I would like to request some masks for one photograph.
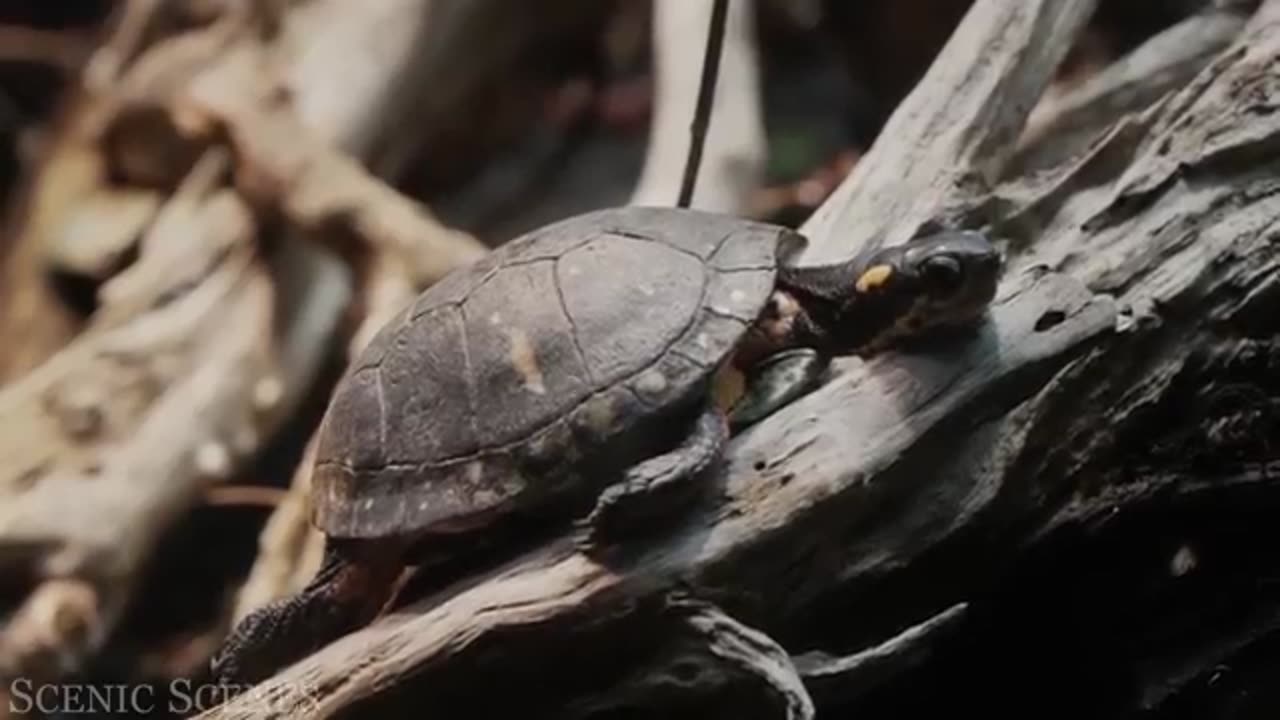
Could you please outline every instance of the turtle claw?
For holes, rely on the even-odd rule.
[[[721,411],[713,404],[709,404],[698,416],[688,437],[677,447],[666,453],[652,457],[632,467],[621,481],[605,488],[598,498],[595,507],[581,523],[585,530],[578,547],[593,550],[629,535],[644,533],[671,513],[697,486],[694,482],[719,456],[728,437],[727,423]]]
[[[572,537],[574,550],[584,555],[591,556],[597,555],[602,546],[596,540],[592,531],[590,517],[575,520],[573,524]]]
[[[600,495],[594,508],[583,522],[586,528],[585,540],[588,547],[596,547],[643,529],[647,525],[662,514],[662,509],[670,504],[667,492],[659,492],[682,479],[675,476],[681,469],[669,463],[660,463],[666,468],[652,468],[646,467],[655,461],[666,460],[667,456],[660,456],[638,466],[641,472],[629,473],[626,480],[606,488]]]
[[[729,414],[730,429],[735,432],[755,423],[815,388],[829,365],[829,358],[810,348],[797,348],[777,353],[767,358],[754,368],[747,380],[745,393]]]

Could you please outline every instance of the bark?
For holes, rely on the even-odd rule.
[[[1009,175],[1009,162],[1028,115],[1093,4],[978,0],[930,71],[850,178],[807,225],[816,259],[849,254],[872,242],[899,243],[937,219],[988,228],[1008,241],[1009,268],[991,315],[972,336],[867,362],[843,360],[825,386],[735,438],[704,499],[668,530],[598,561],[581,554],[568,534],[382,617],[204,716],[208,718],[374,716],[423,707],[479,715],[557,716],[569,708],[579,716],[633,705],[668,716],[706,716],[708,695],[740,716],[805,717],[807,709],[928,708],[920,682],[1007,709],[1058,697],[1045,716],[1095,715],[1067,681],[1100,661],[1128,669],[1109,713],[1174,713],[1275,666],[1274,591],[1259,589],[1256,578],[1274,572],[1274,558],[1222,553],[1257,541],[1276,496],[1276,403],[1278,258],[1280,93],[1273,70],[1280,57],[1280,0],[1264,2],[1234,41],[1188,83],[1122,116],[1087,151],[1034,176]],[[1026,664],[1080,646],[1055,685]],[[1230,596],[1232,612],[1195,611],[1206,595],[1197,578]],[[959,686],[925,673],[931,655],[946,651]],[[1121,628],[1111,615],[1119,605],[1138,629]],[[966,656],[958,634],[980,649]],[[1245,539],[1223,537],[1224,522]],[[1140,559],[1108,549],[1147,551]],[[1177,542],[1156,543],[1160,529]]]

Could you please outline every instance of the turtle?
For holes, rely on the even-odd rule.
[[[337,385],[322,421],[311,489],[312,521],[327,536],[322,567],[301,593],[256,610],[239,623],[212,662],[212,671],[222,682],[251,682],[372,620],[389,601],[400,572],[436,545],[463,547],[497,532],[513,517],[583,507],[589,547],[603,547],[642,532],[660,516],[672,516],[723,451],[737,406],[746,406],[735,425],[748,425],[812,387],[833,355],[876,352],[939,327],[971,325],[993,298],[1001,268],[1001,256],[987,236],[975,231],[942,231],[828,266],[799,266],[793,261],[807,241],[797,232],[781,226],[686,208],[632,206],[588,212],[527,233],[432,285],[380,330]]]

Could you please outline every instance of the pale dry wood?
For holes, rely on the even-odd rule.
[[[5,460],[19,474],[6,483],[4,513],[0,526],[7,547],[28,548],[32,557],[22,559],[36,565],[41,584],[7,623],[0,640],[0,666],[7,676],[55,677],[74,670],[101,642],[114,623],[144,555],[138,555],[137,537],[165,530],[182,501],[170,507],[138,507],[139,501],[150,502],[167,494],[140,482],[133,472],[162,471],[163,475],[144,474],[143,479],[173,480],[173,487],[193,490],[197,484],[182,478],[222,477],[231,470],[232,457],[228,442],[211,436],[208,445],[191,448],[173,434],[196,435],[183,427],[200,404],[184,408],[185,401],[207,401],[196,387],[180,387],[181,376],[147,377],[155,373],[134,357],[125,361],[142,367],[112,368],[114,376],[137,384],[180,381],[168,394],[138,398],[120,390],[108,400],[96,395],[98,389],[82,380],[78,387],[63,369],[86,363],[72,354],[92,341],[88,336],[53,358],[29,380],[15,386],[4,404],[11,413],[27,410],[24,402],[66,403],[71,406],[50,419],[66,426],[46,431],[44,443],[36,444],[31,436],[16,438],[31,443],[23,454],[6,447]],[[81,605],[82,614],[72,626],[92,627],[92,632],[62,633],[41,623],[62,613],[48,608],[63,599],[61,593],[51,595],[45,589],[82,576],[93,590],[93,602]],[[221,302],[218,312],[252,327],[258,307],[232,304],[238,287],[219,276],[215,292],[198,294]],[[101,432],[96,425],[116,419],[125,414],[124,438],[85,449],[73,444],[76,438]],[[191,372],[195,356],[177,357],[161,336],[159,344],[137,343],[138,348],[177,363],[179,371]],[[223,340],[208,319],[202,318],[209,337]],[[204,472],[196,472],[191,450],[199,451]],[[120,362],[109,352],[94,354],[111,364]],[[151,417],[162,417],[160,426],[143,427]],[[52,438],[66,438],[67,446],[49,446]],[[57,655],[59,664],[49,667],[45,654]],[[215,348],[195,346],[188,353],[209,352]],[[167,333],[182,338],[189,326]],[[201,374],[197,380],[205,385],[215,378]],[[105,430],[111,435],[120,431],[111,422]],[[22,457],[38,453],[51,459]],[[232,364],[231,370],[254,370]],[[166,449],[180,450],[176,459]]]
[[[46,273],[51,270],[75,274],[88,270],[97,281],[116,268],[117,261],[146,231],[155,213],[141,212],[140,195],[156,189],[111,182],[112,175],[140,173],[152,180],[158,174],[175,186],[200,152],[198,148],[177,147],[162,133],[155,133],[155,108],[170,91],[220,52],[245,25],[241,16],[233,13],[205,29],[180,38],[166,39],[155,63],[147,56],[125,73],[119,62],[135,53],[137,44],[164,12],[168,3],[149,0],[129,2],[117,31],[87,62],[82,92],[71,96],[61,127],[25,192],[29,199],[15,223],[17,233],[5,263],[0,304],[0,335],[25,338],[22,344],[0,354],[2,379],[11,381],[38,366],[80,330],[84,319],[57,294]],[[125,128],[137,127],[138,132],[109,133],[122,116]]]
[[[6,426],[22,430],[4,434],[0,535],[10,561],[29,566],[42,583],[8,622],[0,636],[0,666],[5,672],[50,677],[72,670],[97,648],[110,631],[158,537],[200,499],[203,487],[226,479],[290,413],[318,370],[323,347],[333,335],[344,298],[331,290],[337,270],[303,245],[273,274],[252,247],[253,224],[244,206],[224,189],[187,187],[166,207],[145,240],[141,258],[103,290],[105,305],[81,337],[0,395],[0,411]],[[60,591],[72,585],[92,589],[92,603]],[[75,621],[42,625],[71,613]]]
[[[783,717],[789,720],[806,720],[815,716],[814,703],[791,656],[772,638],[732,617],[713,605],[684,597],[675,597],[660,610],[668,621],[669,649],[661,660],[639,668],[626,679],[603,692],[588,696],[565,707],[562,716],[568,718],[584,718],[623,714],[637,707],[652,706],[656,698],[695,695],[716,686],[735,699],[733,706],[717,705],[716,710],[725,716],[738,718]],[[705,716],[705,712],[694,711],[694,716]]]
[[[362,257],[385,253],[395,257],[415,287],[425,287],[456,267],[473,261],[485,253],[485,247],[469,234],[445,227],[423,206],[404,196],[369,174],[359,162],[315,139],[307,128],[285,113],[262,113],[250,107],[228,105],[235,100],[202,97],[180,110],[184,123],[190,123],[193,134],[207,137],[224,129],[236,151],[237,188],[253,203],[280,211],[295,227],[315,236],[337,240],[344,255]]]
[[[49,248],[59,242],[65,226],[77,226],[78,204],[100,187],[105,174],[100,154],[95,151],[91,135],[82,123],[71,123],[59,134],[58,149],[33,174],[33,186],[25,190],[21,211],[6,230],[12,236],[7,240],[0,275],[0,337],[22,337],[24,341],[0,352],[0,384],[7,383],[31,370],[59,348],[80,329],[84,318],[60,299],[45,273],[49,257]],[[122,229],[112,218],[78,225],[98,227],[105,237],[135,236],[139,229],[131,225]],[[111,252],[77,254],[73,264],[103,265],[102,258]],[[77,215],[69,221],[67,215]]]
[[[1032,112],[1006,173],[1015,177],[1041,168],[1055,167],[1086,148],[1089,143],[1127,113],[1139,111],[1155,102],[1160,96],[1180,89],[1236,38],[1248,18],[1240,9],[1220,9],[1215,7],[1187,19],[1155,35],[1146,42],[1063,96],[1042,100]]]
[[[360,156],[377,177],[398,178],[413,168],[413,163],[438,162],[455,171],[478,167],[492,150],[492,135],[502,136],[501,124],[514,118],[517,135],[526,125],[527,116],[538,112],[545,97],[537,91],[538,83],[546,81],[537,60],[563,42],[602,25],[613,5],[592,0],[560,0],[544,3],[512,3],[507,0],[421,0],[427,17],[421,33],[412,41],[412,56],[388,93],[389,104],[381,110],[380,119],[389,124]]]
[[[787,720],[811,720],[815,715],[814,704],[789,654],[768,635],[743,624],[712,605],[695,602],[686,621],[706,645],[710,654],[730,668],[751,676],[780,699],[783,707],[782,716]]]
[[[734,0],[729,4],[720,71],[702,160],[691,207],[730,214],[743,214],[748,208],[750,196],[763,183],[766,149],[758,51],[755,34],[754,3],[749,0]],[[692,3],[679,0],[658,0],[653,5],[654,18],[652,36],[655,99],[644,165],[630,204],[668,206],[675,204],[690,145],[690,124],[699,90],[699,73],[692,71],[701,65],[711,14],[711,3]]]
[[[873,647],[845,656],[834,656],[822,651],[813,651],[797,656],[794,660],[797,671],[814,696],[826,704],[849,701],[880,687],[885,682],[927,662],[934,651],[962,627],[968,608],[967,603],[959,603]]]
[[[923,223],[956,221],[951,215],[991,189],[1011,152],[1027,116],[1075,37],[1093,13],[1094,0],[1067,3],[1044,0],[1012,3],[1001,0],[977,0],[934,63],[882,129],[874,145],[832,195],[800,228],[814,240],[801,261],[807,263],[838,260],[869,247],[898,244],[915,235]]]

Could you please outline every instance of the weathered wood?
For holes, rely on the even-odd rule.
[[[1237,8],[1225,9],[1213,7],[1161,32],[1066,95],[1038,105],[1032,113],[1005,175],[1018,176],[1038,169],[1055,167],[1081,151],[1102,132],[1126,114],[1142,110],[1162,96],[1183,86],[1235,39],[1247,20],[1247,15]]]
[[[603,692],[583,697],[564,708],[564,718],[592,717],[663,704],[666,717],[704,717],[711,711],[742,718],[783,718],[797,720],[814,717],[814,703],[791,656],[767,635],[745,625],[707,603],[677,597],[662,609],[671,620],[669,649],[661,660],[639,668],[632,676]],[[658,698],[669,698],[692,706],[683,714]],[[719,697],[707,691],[721,690]]]
[[[795,658],[796,669],[813,695],[825,704],[846,703],[876,689],[889,680],[927,662],[934,651],[962,627],[968,605],[960,603],[919,624],[913,626],[878,645],[847,656],[834,656],[822,651],[809,652]]]
[[[1043,0],[1009,3],[998,0],[977,0],[929,71],[887,122],[874,145],[832,195],[801,227],[813,240],[802,261],[808,263],[836,260],[875,246],[897,244],[913,236],[924,222],[952,220],[942,215],[959,207],[971,207],[973,199],[987,192],[998,177],[1030,110],[1095,6],[1094,0],[1066,3]]]

